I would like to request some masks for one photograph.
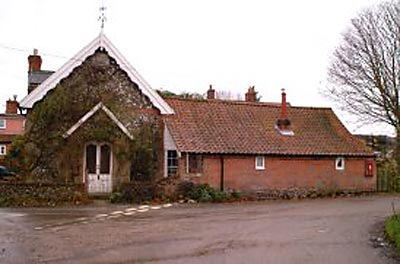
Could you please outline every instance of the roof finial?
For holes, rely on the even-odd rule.
[[[99,9],[100,14],[98,20],[99,21],[101,22],[101,31],[103,31],[105,22],[107,21],[106,13],[105,13],[107,8],[104,6],[104,2],[103,2],[101,7]]]

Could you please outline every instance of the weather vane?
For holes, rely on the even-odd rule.
[[[101,31],[103,31],[104,27],[104,25],[107,20],[105,12],[107,8],[104,6],[104,2],[103,4],[99,9],[100,14],[98,20],[99,21],[101,21]]]

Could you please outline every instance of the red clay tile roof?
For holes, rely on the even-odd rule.
[[[280,105],[273,104],[215,100],[193,100],[173,98],[169,98],[165,101],[175,110],[175,115],[171,115],[164,118],[179,151],[192,153],[259,154],[284,155],[320,155],[355,156],[373,156],[373,152],[358,139],[352,136],[342,124],[330,108],[290,107],[287,110],[294,136],[282,136],[275,128],[276,121],[280,116],[281,110]]]

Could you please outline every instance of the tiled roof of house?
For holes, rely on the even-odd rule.
[[[330,155],[353,156],[372,156],[373,152],[366,147],[364,143],[349,133],[330,108],[292,107],[288,107],[287,113],[291,123],[291,130],[295,132],[293,136],[283,136],[276,130],[275,125],[280,116],[281,110],[280,105],[264,103],[212,100],[193,100],[174,98],[168,98],[167,103],[175,110],[175,115],[171,115],[164,118],[179,151],[192,153],[239,154],[302,155]]]

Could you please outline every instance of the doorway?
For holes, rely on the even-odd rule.
[[[112,158],[111,146],[107,143],[91,143],[86,145],[85,154],[85,169],[87,177],[88,183],[88,194],[95,194],[110,193],[112,190],[112,172],[111,174],[112,161],[111,156]]]

